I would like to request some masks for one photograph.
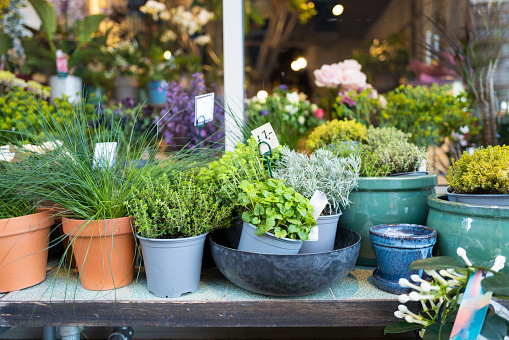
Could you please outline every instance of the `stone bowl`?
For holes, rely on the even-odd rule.
[[[359,254],[361,237],[357,232],[342,228],[338,228],[335,241],[334,250],[328,252],[288,255],[263,254],[241,251],[231,248],[226,238],[222,232],[218,231],[210,235],[210,241],[212,256],[218,268],[225,277],[236,285],[246,290],[259,294],[275,296],[297,296],[310,294],[314,292],[319,291],[336,284],[343,280],[353,268]]]

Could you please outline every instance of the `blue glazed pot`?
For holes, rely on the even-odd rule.
[[[393,293],[399,294],[408,292],[408,288],[401,287],[398,282],[401,277],[410,280],[410,275],[417,274],[422,277],[422,271],[409,271],[409,265],[414,261],[431,257],[433,246],[436,242],[437,237],[437,233],[434,229],[424,226],[412,224],[385,224],[372,227],[369,231],[371,239],[376,255],[378,268],[374,272],[373,276],[375,284],[381,289]]]
[[[164,80],[159,80],[157,81],[151,81],[147,83],[147,88],[148,92],[149,102],[153,104],[165,104],[166,102],[166,93],[165,89],[166,81]]]

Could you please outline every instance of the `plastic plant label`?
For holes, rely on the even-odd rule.
[[[328,203],[328,200],[326,196],[322,191],[316,190],[310,200],[310,204],[312,205],[314,209],[313,213],[313,217],[317,220],[323,210]]]
[[[318,241],[319,239],[319,228],[318,226],[314,226],[311,230],[308,236],[308,240],[306,241]]]
[[[467,284],[453,327],[450,337],[450,340],[470,339],[477,339],[481,331],[488,310],[488,306],[493,292],[484,292],[481,285],[481,282],[486,275],[494,275],[490,273],[487,274],[481,270],[477,270],[470,277]]]
[[[210,93],[202,95],[195,97],[195,107],[194,126],[200,126],[206,123],[213,121],[214,117],[214,109],[215,97],[214,93]]]
[[[15,153],[10,152],[9,144],[4,146],[0,146],[0,161],[10,162],[15,157]]]
[[[258,143],[262,143],[260,146],[260,152],[263,154],[269,151],[269,147],[263,142],[265,142],[269,144],[271,150],[273,150],[280,145],[276,135],[270,123],[267,123],[251,131],[252,134]]]
[[[105,143],[96,143],[94,150],[94,159],[93,164],[94,168],[99,167],[103,168],[106,167],[110,168],[114,167],[116,154],[117,142],[107,142]]]

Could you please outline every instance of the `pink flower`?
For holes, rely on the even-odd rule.
[[[355,60],[351,59],[346,59],[348,60],[345,60],[341,63],[340,64],[344,73],[346,71],[348,70],[359,71],[359,73],[361,69],[361,65]]]
[[[322,119],[324,115],[324,110],[320,108],[318,108],[315,112],[315,117],[319,119]]]
[[[341,82],[343,78],[343,74],[341,66],[338,64],[333,64],[329,65],[323,65],[318,71],[318,69],[314,71],[315,80],[315,84],[320,87],[337,87]]]
[[[364,73],[357,70],[349,69],[350,70],[345,70],[343,73],[342,82],[341,80],[342,89],[348,91],[356,90],[361,87],[365,87],[367,85],[366,82],[367,78],[365,74]]]

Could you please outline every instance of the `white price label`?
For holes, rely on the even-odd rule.
[[[93,164],[94,168],[97,166],[102,167],[100,168],[106,167],[110,168],[114,166],[115,161],[116,153],[117,142],[107,142],[105,143],[96,143],[94,150],[94,160]]]
[[[323,210],[328,203],[328,199],[324,193],[318,190],[316,190],[310,200],[310,204],[312,205],[314,209],[313,213],[313,217],[317,220]]]
[[[319,228],[318,226],[314,226],[311,230],[308,236],[308,240],[306,241],[318,241],[319,239]]]
[[[213,121],[214,117],[214,107],[215,99],[214,93],[210,93],[202,95],[195,97],[195,109],[194,126],[203,125],[206,123]]]
[[[270,123],[267,123],[255,129],[251,132],[254,137],[258,143],[265,142],[269,144],[272,151],[280,145],[276,135]],[[263,154],[269,151],[269,147],[264,143],[262,143],[259,147],[261,153]]]

